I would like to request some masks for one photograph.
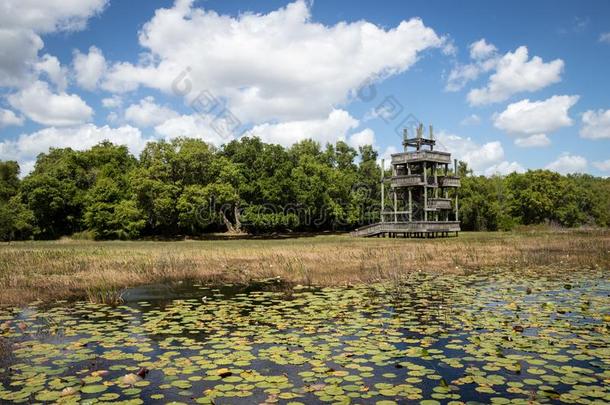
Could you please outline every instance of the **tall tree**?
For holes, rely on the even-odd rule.
[[[0,161],[0,240],[4,241],[8,241],[16,239],[26,239],[30,237],[34,231],[34,218],[33,213],[22,203],[20,193],[20,182],[19,178],[20,168],[16,161]]]
[[[45,238],[56,238],[63,235],[69,235],[82,229],[82,219],[86,190],[92,185],[92,177],[87,173],[86,166],[82,153],[69,148],[63,149],[52,149],[48,152],[39,155],[33,172],[24,179],[21,186],[22,190],[23,201],[34,214],[36,226],[39,232],[38,237]]]

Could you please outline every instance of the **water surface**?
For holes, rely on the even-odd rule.
[[[284,404],[313,403],[419,403],[428,404],[476,401],[483,403],[609,403],[610,397],[610,283],[607,272],[588,271],[559,275],[512,271],[461,276],[415,274],[399,282],[340,288],[312,288],[278,289],[275,283],[247,287],[225,286],[214,290],[188,281],[165,286],[147,286],[126,291],[123,305],[113,306],[80,302],[38,307],[0,309],[0,402],[91,403],[204,403],[227,404],[277,403]]]

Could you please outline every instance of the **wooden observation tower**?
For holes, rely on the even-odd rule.
[[[415,138],[409,138],[408,130],[404,128],[404,152],[392,154],[391,166],[392,172],[391,177],[385,177],[384,159],[382,160],[381,189],[381,222],[362,227],[352,232],[352,236],[405,237],[441,237],[453,235],[457,236],[460,229],[458,207],[458,195],[457,190],[460,186],[460,179],[457,175],[457,160],[453,160],[453,171],[450,170],[451,156],[448,152],[434,150],[435,142],[432,125],[430,127],[428,137],[424,137],[424,127],[420,124]],[[389,198],[386,199],[386,183],[389,183]]]

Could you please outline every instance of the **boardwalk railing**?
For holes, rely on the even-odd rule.
[[[413,162],[418,162],[423,161],[447,164],[451,164],[451,157],[450,153],[439,151],[423,151],[419,151],[409,152],[405,152],[391,155],[392,160],[392,164],[403,164]]]
[[[442,187],[460,187],[460,178],[456,176],[442,176],[444,177],[439,177],[439,185]]]
[[[386,233],[387,234],[420,233],[430,234],[431,233],[456,232],[461,231],[459,222],[453,221],[423,221],[419,222],[382,222],[364,226],[351,232],[351,236],[362,237],[368,237]]]

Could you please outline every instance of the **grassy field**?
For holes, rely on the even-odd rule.
[[[538,230],[506,233],[462,233],[458,238],[442,239],[357,239],[344,235],[315,235],[269,239],[243,238],[176,241],[100,242],[65,240],[46,242],[20,242],[0,245],[0,304],[21,305],[37,300],[48,302],[60,299],[87,298],[93,301],[113,301],[124,288],[137,285],[187,279],[199,280],[209,283],[235,282],[244,283],[278,276],[289,284],[343,285],[386,280],[396,280],[415,271],[460,273],[504,269],[550,270],[554,273],[591,269],[604,270],[610,269],[610,230]]]

